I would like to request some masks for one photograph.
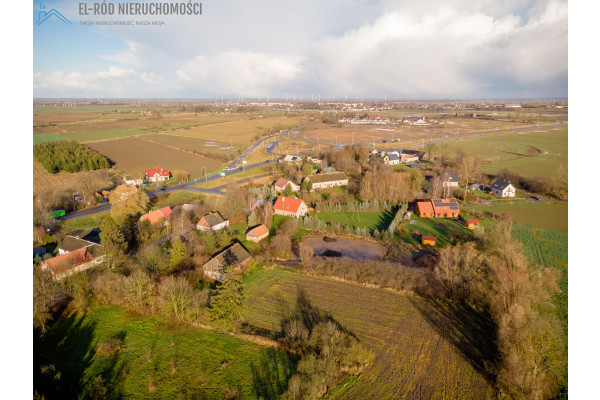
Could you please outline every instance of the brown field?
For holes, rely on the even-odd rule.
[[[427,140],[431,137],[450,136],[470,132],[528,127],[533,125],[527,124],[503,121],[490,120],[462,119],[443,119],[443,123],[424,126],[396,125],[345,125],[338,127],[328,124],[319,123],[302,128],[296,137],[335,143],[350,144],[380,142],[384,140],[400,139],[402,142]]]
[[[161,144],[172,146],[183,150],[200,153],[204,152],[228,154],[232,153],[238,149],[231,148],[229,142],[220,141],[175,135],[168,133],[152,133],[144,135],[144,139],[152,141]]]
[[[418,296],[402,294],[278,270],[256,271],[246,285],[246,320],[250,324],[263,329],[277,330],[281,311],[292,306],[298,288],[302,288],[313,306],[329,314],[363,342],[375,355],[373,363],[357,378],[351,378],[337,387],[329,398],[360,399],[495,399],[492,383],[484,376],[481,356],[489,342],[488,334],[480,326],[477,317],[455,306],[444,303],[436,303]]]
[[[226,122],[182,129],[177,129],[170,132],[171,134],[208,140],[215,140],[227,143],[231,140],[231,143],[236,147],[248,146],[255,136],[264,134],[265,131],[279,125],[281,129],[285,129],[300,125],[306,120],[296,117],[285,118],[279,117],[267,117],[261,118],[255,116],[245,119]]]
[[[286,139],[279,140],[279,146],[273,150],[281,154],[301,154],[305,152],[318,151],[320,148],[320,151],[326,151],[331,149],[334,147],[331,145],[321,144],[321,145],[310,142],[298,141]]]
[[[41,195],[51,189],[59,191],[77,191],[79,182],[84,176],[91,176],[98,179],[107,189],[113,186],[111,178],[116,174],[112,169],[108,169],[89,171],[82,171],[75,173],[70,173],[62,171],[58,173],[52,174],[48,173],[41,164],[34,159],[33,162],[33,195]]]
[[[121,171],[131,174],[142,173],[145,169],[159,167],[171,170],[177,169],[181,169],[190,173],[192,177],[197,177],[204,176],[204,167],[210,172],[219,168],[220,162],[205,157],[148,141],[138,138],[129,138],[111,140],[102,142],[90,143],[89,147],[99,152],[107,157],[115,163],[115,167]]]

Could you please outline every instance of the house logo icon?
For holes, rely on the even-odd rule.
[[[70,21],[59,12],[53,8],[49,11],[45,11],[45,5],[42,3],[40,3],[40,10],[38,16],[38,20],[33,24],[38,26],[42,24],[53,16],[57,18],[63,22],[68,25],[73,25]]]

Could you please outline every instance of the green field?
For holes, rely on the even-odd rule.
[[[109,215],[110,211],[104,211],[106,212],[99,213],[92,216],[86,216],[78,218],[67,220],[60,222],[61,228],[65,230],[79,229],[88,228],[99,227],[103,218],[108,215]]]
[[[353,284],[318,278],[281,270],[259,270],[251,273],[245,281],[246,305],[246,320],[249,325],[257,328],[278,331],[281,314],[292,307],[299,288],[304,290],[312,306],[327,313],[369,348],[375,355],[373,363],[364,370],[358,378],[350,378],[337,387],[332,394],[331,398],[360,399],[394,399],[405,398],[442,399],[495,399],[492,382],[487,380],[482,372],[482,364],[487,355],[482,353],[482,349],[489,348],[491,336],[475,313],[446,303],[432,301],[416,296],[396,293],[386,290],[369,288]]]
[[[564,230],[568,230],[568,205],[561,203],[521,203],[517,204],[506,204],[485,206],[464,207],[465,212],[491,213],[497,216],[501,216],[505,212],[510,212],[516,222],[535,225],[547,228]]]
[[[376,229],[380,231],[386,230],[394,217],[395,213],[391,211],[363,211],[359,212],[325,212],[314,214],[318,219],[327,222],[334,222],[350,226],[354,228],[358,227],[363,228],[365,227],[372,231]]]
[[[62,135],[70,139],[75,140],[79,142],[86,142],[104,140],[117,138],[131,136],[139,135],[142,133],[136,130],[120,129],[111,129],[109,130],[81,131],[82,132],[70,132],[62,133]]]
[[[104,307],[96,306],[84,317],[69,316],[59,319],[42,339],[34,340],[34,387],[43,393],[47,399],[74,399],[84,392],[94,377],[101,375],[109,392],[101,398],[118,399],[224,399],[228,392],[237,391],[238,398],[273,397],[273,393],[281,393],[281,388],[287,388],[287,380],[295,363],[283,352],[241,340],[232,336],[173,322],[161,317],[136,316],[121,307]],[[109,357],[96,353],[97,346],[107,339],[115,336],[124,339],[122,350]],[[54,365],[55,372],[41,376],[40,367]],[[60,378],[53,380],[56,372],[60,372]]]
[[[500,168],[507,167],[517,173],[528,176],[554,177],[556,170],[560,164],[566,165],[568,161],[568,128],[542,128],[521,133],[498,134],[468,138],[448,142],[446,151],[447,155],[452,156],[459,150],[464,151],[468,156],[481,158],[485,163],[482,167],[483,173],[496,173]],[[526,156],[529,147],[535,147],[540,153],[534,156]],[[439,148],[436,153],[440,156]]]
[[[37,134],[33,135],[33,142],[34,146],[36,144],[50,142],[66,140],[65,138],[60,135],[56,134]]]

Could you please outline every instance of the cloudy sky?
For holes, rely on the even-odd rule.
[[[111,21],[133,19],[119,15],[107,16],[79,15],[78,1],[46,1],[44,10],[56,9],[74,24],[68,26],[57,18],[50,18],[39,26],[34,25],[34,97],[174,98],[259,97],[281,98],[286,96],[306,99],[320,95],[322,99],[336,98],[441,99],[481,98],[567,98],[568,89],[568,23],[567,0],[435,0],[419,2],[412,0],[294,0],[196,0],[203,3],[203,14],[199,16],[142,17],[137,19],[165,21],[163,26],[121,26],[105,27],[80,25],[80,21]],[[33,22],[37,21],[41,5],[37,1],[33,5]]]

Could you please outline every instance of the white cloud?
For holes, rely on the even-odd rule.
[[[231,96],[259,96],[287,93],[345,96],[424,98],[493,97],[546,97],[567,95],[567,2],[558,0],[520,1],[431,1],[426,4],[409,1],[356,1],[348,4],[338,1],[324,4],[315,0],[300,4],[275,1],[260,6],[241,1],[206,3],[204,15],[197,20],[182,19],[177,23],[153,30],[112,28],[107,33],[122,38],[129,48],[126,52],[101,56],[115,65],[103,71],[83,74],[76,71],[34,75],[34,91],[37,96],[65,97],[74,95],[128,97],[212,97],[216,92]]]

